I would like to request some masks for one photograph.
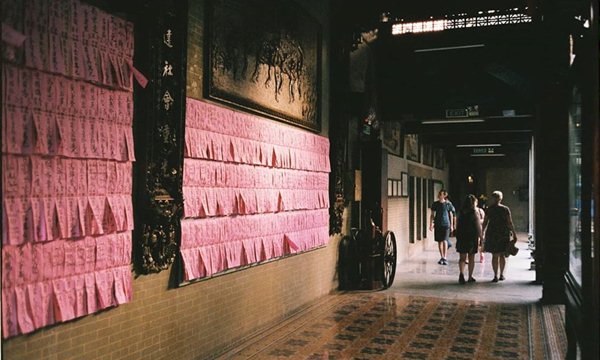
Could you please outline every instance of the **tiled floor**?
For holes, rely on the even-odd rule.
[[[563,315],[560,307],[541,307],[536,301],[540,295],[540,287],[530,284],[533,279],[529,267],[528,255],[522,250],[520,256],[511,260],[506,281],[498,284],[488,283],[492,276],[489,261],[483,265],[477,263],[476,270],[480,280],[477,284],[457,285],[458,271],[453,251],[449,266],[436,265],[437,253],[431,251],[416,259],[399,265],[395,285],[389,290],[378,292],[350,292],[328,296],[308,309],[225,355],[229,359],[457,359],[564,359],[564,334],[562,328]]]

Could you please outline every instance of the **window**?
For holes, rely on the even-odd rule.
[[[402,196],[401,191],[401,180],[399,179],[388,179],[387,184],[388,189],[387,192],[387,196],[393,198],[400,197]]]
[[[417,240],[422,240],[423,238],[422,226],[423,222],[423,201],[422,194],[423,196],[422,178],[415,178],[416,184],[416,236]]]
[[[412,22],[402,22],[392,25],[392,35],[400,35],[410,33],[416,33],[431,32],[455,29],[483,27],[527,23],[532,22],[532,18],[521,10],[517,8],[503,11],[497,10],[480,11],[477,15],[458,14],[446,16],[446,19],[432,19],[424,21]]]
[[[409,176],[408,179],[409,208],[409,242],[414,244],[415,240],[415,199],[415,177]]]
[[[402,179],[396,179],[390,178],[387,182],[387,196],[393,198],[408,197],[408,192],[406,189],[408,178],[403,177]]]
[[[569,269],[575,280],[580,284],[582,280],[582,253],[581,249],[582,233],[582,201],[581,146],[582,140],[581,125],[581,97],[577,89],[573,89],[572,104],[569,113],[569,201],[570,215],[569,234],[570,244]]]
[[[422,215],[423,219],[422,224],[422,237],[425,238],[427,237],[428,219],[428,211],[431,201],[429,195],[430,191],[429,190],[429,185],[431,180],[426,179],[422,179]]]

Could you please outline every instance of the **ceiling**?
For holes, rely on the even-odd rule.
[[[374,54],[374,62],[378,119],[401,123],[403,133],[419,134],[424,142],[455,150],[457,144],[474,143],[502,143],[506,150],[524,151],[529,147],[535,123],[542,120],[535,117],[544,92],[552,84],[568,80],[568,34],[573,26],[574,16],[583,13],[582,0],[425,0],[419,1],[363,0],[333,0],[332,5],[338,3],[340,17],[346,19],[349,27],[363,31],[379,28],[377,40],[370,44]],[[415,22],[433,19],[444,19],[446,15],[477,14],[481,11],[511,9],[520,8],[534,20],[530,23],[462,29],[391,36],[391,24],[399,22]],[[478,104],[482,122],[465,124],[442,124],[424,125],[423,121],[445,119],[445,109],[458,109]],[[463,48],[423,52],[418,50],[459,46]],[[513,110],[518,117],[502,117],[504,110]],[[386,13],[390,21],[381,23],[382,13]]]
[[[531,107],[535,99],[537,79],[540,75],[537,61],[539,49],[535,45],[536,33],[532,24],[515,25],[461,30],[448,30],[436,33],[410,34],[395,36],[381,36],[374,44],[379,98],[384,117],[393,121],[410,115],[420,119],[444,117],[446,109],[461,108],[478,104],[483,115],[500,115],[504,109],[513,109],[522,114],[532,113]]]

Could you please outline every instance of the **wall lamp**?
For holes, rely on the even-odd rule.
[[[463,148],[480,147],[499,147],[502,145],[500,144],[460,144],[455,146],[458,148]]]
[[[432,124],[453,124],[474,123],[481,123],[486,121],[483,119],[454,119],[452,120],[425,120],[420,123],[427,125]]]
[[[475,44],[471,45],[466,45],[456,46],[444,47],[432,48],[418,49],[414,50],[415,53],[428,52],[440,51],[455,50],[463,49],[476,48],[484,47],[486,45],[484,44]]]

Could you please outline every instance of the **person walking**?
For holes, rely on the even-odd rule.
[[[431,205],[430,225],[429,227],[430,231],[434,231],[434,238],[438,245],[440,256],[439,265],[448,265],[447,258],[446,258],[450,234],[454,231],[455,225],[455,208],[447,199],[448,193],[444,190],[440,190],[438,194],[438,200]]]
[[[483,224],[485,220],[485,210],[478,206],[476,206],[475,210],[478,214],[480,219],[480,223],[483,229]],[[480,241],[478,246],[479,260],[480,263],[484,263],[485,261],[484,253],[483,248],[483,241]],[[477,203],[479,203],[478,199],[477,198]]]
[[[513,245],[517,240],[517,236],[515,231],[510,209],[501,203],[503,199],[503,195],[501,191],[494,191],[491,197],[491,203],[487,211],[483,226],[483,231],[485,235],[484,251],[492,253],[492,266],[494,273],[494,277],[492,281],[494,283],[505,280],[504,273],[506,265],[505,254],[511,242],[510,238],[513,234]],[[498,278],[498,272],[500,275]]]
[[[456,229],[456,251],[460,254],[459,267],[460,274],[459,279],[459,284],[465,284],[464,270],[467,258],[468,256],[468,282],[473,282],[477,281],[473,278],[474,262],[474,257],[481,243],[482,231],[482,224],[479,211],[477,206],[478,202],[477,198],[473,195],[468,195],[465,199],[459,211]]]

